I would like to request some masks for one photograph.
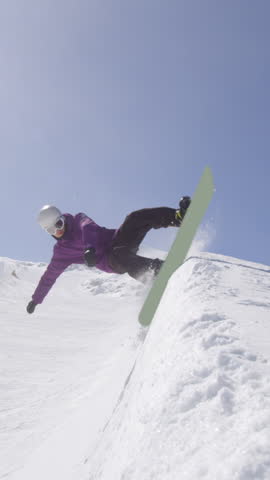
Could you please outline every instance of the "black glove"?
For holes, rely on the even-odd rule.
[[[191,202],[191,198],[188,196],[183,196],[180,201],[179,204],[181,217],[184,218],[186,212]]]
[[[89,247],[84,253],[84,258],[85,262],[88,267],[94,267],[96,264],[97,260],[96,255],[96,251],[94,247]]]
[[[32,314],[34,311],[36,307],[36,304],[33,300],[29,302],[26,309],[29,314]]]

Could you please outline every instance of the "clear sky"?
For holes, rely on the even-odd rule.
[[[269,264],[270,88],[270,2],[266,0],[15,0],[2,0],[0,7],[0,151],[1,173],[0,203],[1,207],[1,256],[34,261],[46,261],[50,259],[54,242],[36,223],[37,213],[43,204],[54,203],[64,212],[76,213],[82,210],[100,224],[111,228],[119,226],[127,213],[138,208],[167,205],[176,207],[180,196],[193,193],[205,165],[211,166],[217,189],[206,218],[215,226],[216,236],[210,251]],[[148,244],[158,248],[167,248],[170,232],[155,232],[148,237]]]

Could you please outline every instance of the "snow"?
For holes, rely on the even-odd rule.
[[[141,327],[136,319],[150,285],[143,286],[127,276],[111,275],[81,267],[74,267],[62,275],[42,305],[31,316],[26,313],[25,308],[46,265],[1,258],[0,263],[1,393],[0,400],[0,478],[11,480],[98,480],[198,480],[270,480],[270,275],[270,267],[223,256],[191,251],[191,255],[171,279],[152,324],[148,329]]]

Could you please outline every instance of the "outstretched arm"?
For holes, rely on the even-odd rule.
[[[54,255],[45,272],[42,276],[29,304],[28,303],[27,309],[28,313],[33,313],[37,304],[41,304],[47,294],[61,273],[70,265],[65,262],[57,260]]]

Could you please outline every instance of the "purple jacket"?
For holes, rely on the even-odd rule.
[[[93,247],[96,249],[97,261],[96,268],[113,274],[113,271],[108,263],[107,254],[109,250],[116,231],[115,229],[109,229],[101,227],[83,213],[79,213],[73,217],[71,214],[64,214],[66,225],[66,230],[63,236],[59,239],[54,247],[53,256],[32,297],[33,301],[37,304],[41,303],[59,276],[66,268],[72,264],[84,264],[84,251],[89,247]]]

